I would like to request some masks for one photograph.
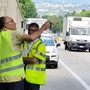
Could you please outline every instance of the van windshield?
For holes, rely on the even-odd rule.
[[[74,35],[90,35],[90,28],[71,28],[71,34]]]
[[[52,37],[50,36],[41,36],[42,41],[43,41],[46,46],[55,46],[54,43],[54,41]]]

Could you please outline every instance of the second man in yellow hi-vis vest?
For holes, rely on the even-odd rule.
[[[30,49],[28,54],[23,56],[25,57],[22,59],[24,59],[24,63],[26,64],[25,70],[26,74],[25,83],[25,90],[40,90],[40,85],[44,85],[45,84],[46,76],[46,48],[41,39],[37,38],[39,39],[37,39],[31,43],[30,44],[29,46],[29,42],[24,44],[24,47],[29,47],[29,49]],[[28,34],[34,33],[32,32],[39,30],[39,25],[36,23],[32,23],[29,25]]]

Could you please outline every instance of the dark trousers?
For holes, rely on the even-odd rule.
[[[7,83],[0,83],[0,90],[24,90],[24,81],[18,81],[20,82]]]
[[[40,90],[40,85],[36,84],[28,83],[25,79],[24,84],[24,90]]]

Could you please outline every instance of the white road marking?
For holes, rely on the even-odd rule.
[[[71,73],[82,85],[87,89],[85,90],[90,90],[90,86],[83,80],[75,73],[66,65],[59,59],[59,62]]]

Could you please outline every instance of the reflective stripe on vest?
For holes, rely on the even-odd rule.
[[[22,53],[22,55],[28,54],[30,50],[30,49],[33,45],[33,44],[39,40],[40,39],[37,39],[33,41],[28,43],[28,48],[23,50]]]
[[[44,57],[45,58],[47,56],[41,53],[42,52],[38,52],[36,53]]]
[[[5,63],[10,61],[15,60],[21,57],[23,55],[21,53],[15,56],[10,57],[3,59],[0,60],[0,64]]]
[[[46,64],[46,61],[43,61],[39,60],[38,59],[37,64]]]
[[[46,61],[38,60],[37,64],[46,64]],[[38,52],[36,53],[44,57],[45,58],[47,56],[41,53],[42,52]]]
[[[0,70],[0,73],[6,72],[17,69],[24,67],[24,64],[22,64],[8,68]]]
[[[28,65],[27,68],[28,69],[40,71],[45,71],[46,69],[45,68],[35,67]]]

